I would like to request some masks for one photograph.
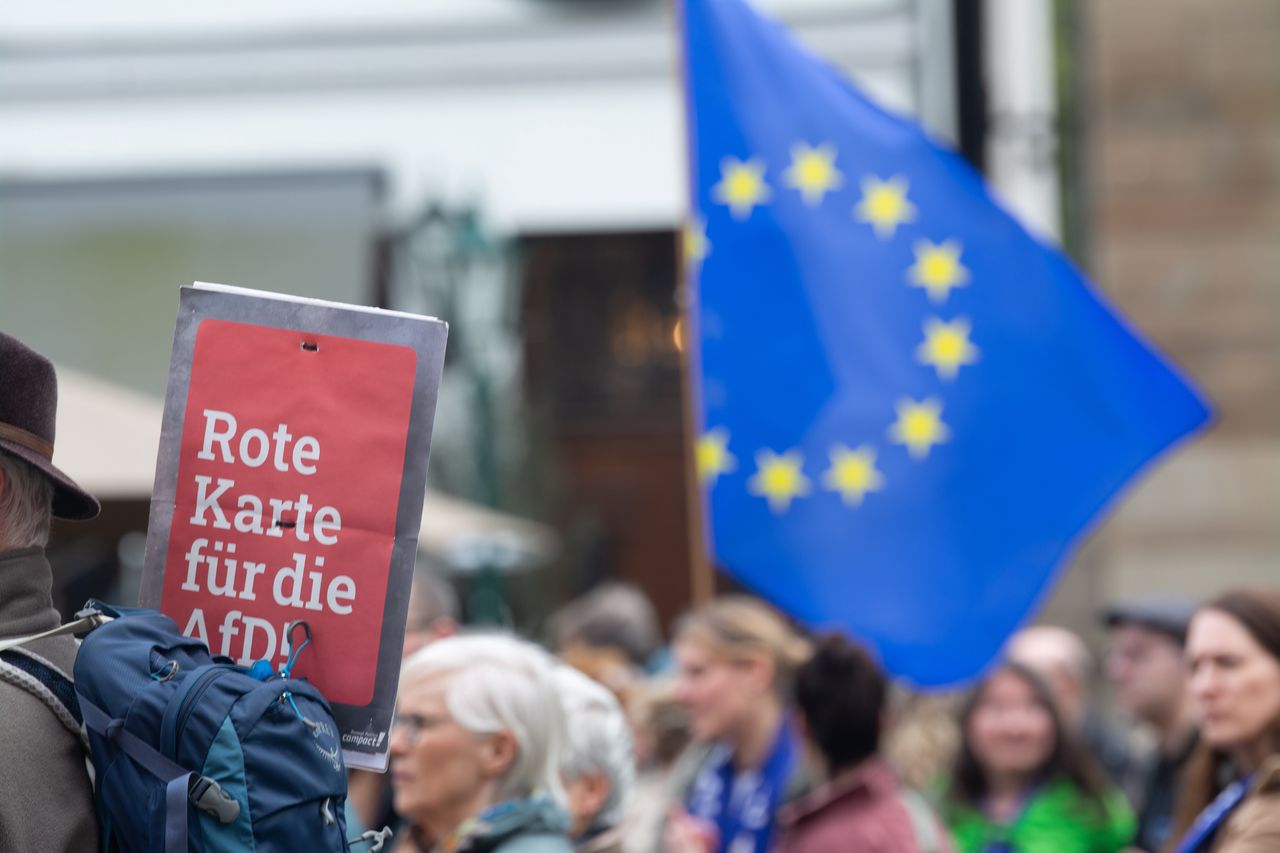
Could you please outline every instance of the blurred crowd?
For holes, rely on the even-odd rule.
[[[1121,853],[1273,853],[1280,850],[1280,591],[1241,589],[1200,604],[1154,599],[1121,602],[1097,615],[1108,645],[1101,667],[1082,638],[1060,627],[1031,626],[1012,637],[998,658],[964,695],[913,694],[891,681],[872,654],[840,634],[808,634],[758,599],[731,594],[694,607],[665,636],[651,602],[635,587],[606,583],[552,615],[545,636],[533,638],[463,626],[456,596],[447,580],[419,566],[411,589],[387,775],[350,771],[347,788],[348,837],[363,838],[389,825],[396,853],[827,853]],[[0,850],[83,850],[97,834],[79,721],[53,690],[68,691],[77,648],[51,603],[52,571],[44,552],[52,517],[83,520],[98,512],[98,502],[52,464],[55,387],[52,363],[2,333],[0,336],[0,636],[21,638],[29,650],[0,649],[0,737],[6,760],[0,775]],[[83,702],[96,715],[99,736],[121,739],[121,723]],[[163,790],[181,795],[190,773],[178,767]]]
[[[440,578],[421,570],[415,579],[388,777],[352,770],[348,819],[360,827],[393,825],[396,851],[573,851],[645,853],[872,851],[879,853],[1115,853],[1132,850],[1245,853],[1280,850],[1280,593],[1254,590],[1233,591],[1201,606],[1169,599],[1128,600],[1098,615],[1108,637],[1105,658],[1098,662],[1080,637],[1064,628],[1037,625],[1019,632],[980,681],[964,694],[915,694],[890,681],[869,652],[837,634],[807,635],[762,602],[746,596],[723,596],[682,616],[666,644],[653,607],[638,589],[617,583],[600,587],[553,615],[544,645],[511,635],[462,629],[453,592]]]

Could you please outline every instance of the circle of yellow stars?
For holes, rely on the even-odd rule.
[[[859,181],[860,198],[850,212],[853,219],[869,227],[880,242],[894,239],[900,227],[916,221],[918,210],[910,198],[910,182],[905,176],[865,174]],[[963,246],[959,239],[919,240],[912,245],[914,262],[905,272],[906,285],[921,289],[935,310],[946,304],[954,290],[968,286],[971,274],[962,262]],[[746,483],[749,493],[765,499],[774,514],[785,513],[795,500],[811,495],[813,484],[804,472],[805,457],[797,447],[780,452],[764,447],[755,454],[755,472]],[[981,353],[971,340],[972,324],[963,316],[949,320],[930,315],[923,323],[923,339],[914,352],[917,363],[934,369],[940,382],[953,382],[962,368],[978,363]],[[876,448],[864,442],[853,449],[839,442],[829,449],[827,467],[819,479],[823,489],[837,494],[848,508],[860,507],[868,495],[885,489],[887,479],[877,466]],[[791,162],[781,175],[784,186],[798,193],[805,206],[818,208],[829,194],[843,187],[846,179],[837,165],[837,150],[834,144],[797,142],[791,149]],[[925,461],[933,448],[951,440],[951,430],[943,417],[943,404],[937,397],[921,399],[901,398],[895,404],[895,418],[886,431],[890,443],[903,446],[911,460]],[[772,203],[774,196],[762,158],[723,158],[720,179],[711,189],[712,201],[726,206],[735,221],[746,221],[755,209]],[[714,427],[700,437],[695,448],[697,475],[705,488],[714,485],[720,475],[737,470],[737,459],[729,449],[730,433],[723,427]],[[696,265],[710,253],[705,221],[698,217],[686,226],[684,238],[685,261]]]

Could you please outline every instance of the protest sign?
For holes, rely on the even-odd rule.
[[[444,322],[413,315],[199,283],[182,290],[168,385],[140,600],[174,618],[183,632],[243,666],[265,659],[278,672],[308,633],[292,624],[305,621],[311,641],[297,657],[291,675],[313,681],[333,704],[348,765],[384,770],[423,501],[430,437],[447,333]]]

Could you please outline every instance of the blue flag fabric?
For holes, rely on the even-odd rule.
[[[978,675],[1045,594],[1058,565],[1120,488],[1157,454],[1207,421],[1207,408],[1185,383],[1110,311],[1062,254],[1034,239],[991,199],[981,179],[959,156],[934,144],[915,123],[885,112],[741,0],[685,0],[684,21],[694,214],[685,245],[696,295],[692,320],[695,393],[701,424],[696,461],[707,499],[711,552],[728,572],[794,616],[817,627],[840,627],[875,648],[889,672],[923,686],[953,685]]]

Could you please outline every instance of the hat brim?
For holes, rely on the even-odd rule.
[[[1184,644],[1190,620],[1195,610],[1194,606],[1188,604],[1177,613],[1166,610],[1157,610],[1141,604],[1126,603],[1109,607],[1104,611],[1102,619],[1104,625],[1111,630],[1125,625],[1141,627],[1169,637],[1180,644]]]
[[[54,485],[54,495],[52,503],[52,513],[54,517],[66,520],[80,521],[92,519],[100,513],[101,507],[99,501],[77,484],[73,480],[40,454],[20,445],[0,440],[0,448],[26,461],[50,478]]]

